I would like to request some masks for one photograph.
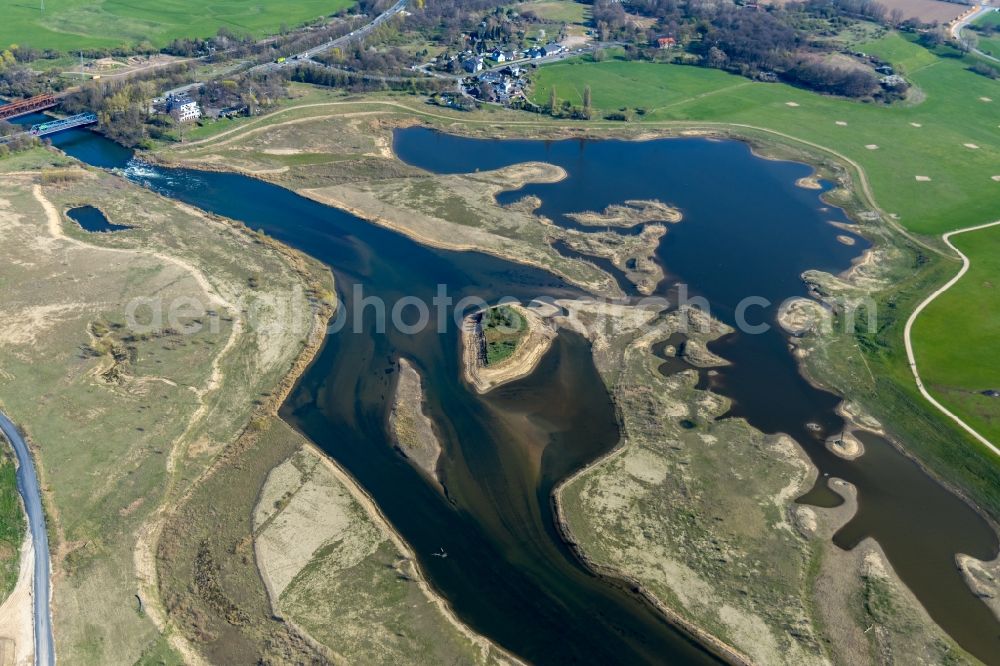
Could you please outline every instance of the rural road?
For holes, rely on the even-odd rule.
[[[0,428],[14,448],[18,463],[16,477],[18,489],[23,499],[34,550],[34,564],[32,597],[34,622],[35,666],[55,666],[55,654],[51,623],[50,600],[50,564],[48,543],[38,481],[30,451],[14,424],[0,411]]]
[[[1000,449],[959,417],[946,408],[932,396],[926,388],[919,374],[912,343],[911,336],[912,327],[917,318],[928,305],[959,282],[968,271],[971,263],[967,256],[959,250],[950,240],[953,236],[969,232],[982,230],[1000,225],[1000,221],[993,222],[947,233],[942,237],[944,241],[961,259],[963,264],[961,270],[947,283],[933,293],[914,310],[907,322],[904,332],[904,341],[909,364],[917,386],[922,395],[936,408],[955,422],[962,428],[995,454],[1000,456]]]
[[[346,45],[355,40],[363,38],[380,25],[404,10],[409,0],[398,0],[394,5],[378,16],[369,23],[344,36],[329,41],[287,58],[282,63],[272,62],[263,63],[246,70],[246,74],[251,74],[277,70],[294,65],[301,61],[310,59],[318,54],[333,48]],[[199,81],[172,89],[163,93],[161,96],[178,95],[203,85],[203,82]]]
[[[247,73],[252,73],[275,70],[294,65],[298,60],[307,60],[323,52],[333,48],[346,45],[353,41],[364,38],[380,25],[405,9],[408,0],[398,0],[395,4],[370,22],[346,35],[329,41],[287,58],[280,63],[274,62],[265,63],[251,68]]]
[[[984,4],[975,11],[967,16],[955,22],[951,27],[951,34],[957,40],[961,41],[961,31],[968,25],[972,23],[985,14],[995,10],[997,8]],[[971,50],[978,55],[995,62],[1000,62],[1000,59],[972,47]]]

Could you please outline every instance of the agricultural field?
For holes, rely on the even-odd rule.
[[[969,6],[964,4],[939,0],[881,0],[880,4],[884,5],[890,12],[896,9],[902,11],[903,19],[916,18],[925,23],[933,23],[946,24],[968,11]]]
[[[3,9],[3,20],[0,24],[0,45],[18,44],[61,51],[96,48],[109,48],[146,42],[158,48],[177,38],[211,36],[222,26],[238,34],[248,33],[255,36],[277,33],[283,26],[292,27],[333,14],[354,4],[353,0],[302,0],[293,4],[277,0],[223,0],[206,4],[188,0],[165,0],[157,2],[130,3],[119,0],[46,0],[43,12],[38,2],[6,3]]]

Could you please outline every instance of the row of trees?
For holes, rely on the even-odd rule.
[[[385,77],[359,72],[351,72],[332,68],[307,65],[299,65],[292,72],[291,79],[294,81],[329,87],[342,88],[352,92],[359,92],[389,90],[396,90],[422,94],[431,94],[443,92],[451,88],[453,83],[444,79],[417,77]]]

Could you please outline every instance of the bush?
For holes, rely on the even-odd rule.
[[[1000,69],[989,65],[985,63],[980,62],[969,67],[969,70],[975,73],[994,80],[1000,78]]]

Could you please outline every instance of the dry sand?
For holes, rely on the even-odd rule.
[[[30,533],[26,533],[21,549],[19,574],[14,590],[0,608],[0,639],[3,643],[1,666],[31,666],[34,662],[34,635],[32,595],[34,560],[33,544]]]
[[[851,430],[846,430],[839,435],[831,437],[827,439],[826,444],[827,448],[836,455],[848,460],[853,460],[864,455],[864,447],[862,442],[855,436]]]

